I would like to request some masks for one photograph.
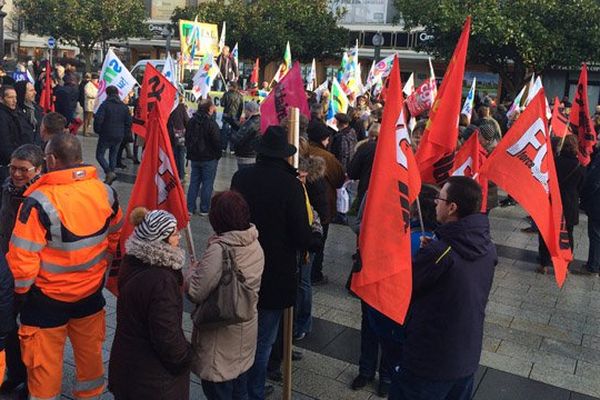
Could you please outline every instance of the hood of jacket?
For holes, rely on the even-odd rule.
[[[175,270],[181,270],[185,261],[185,253],[183,249],[171,246],[171,245],[163,241],[151,241],[153,242],[139,240],[132,235],[126,242],[125,245],[126,254],[135,257],[143,262],[154,266],[158,266],[168,268]]]
[[[250,224],[250,228],[243,230],[239,230],[226,232],[220,235],[214,234],[209,240],[209,244],[218,243],[222,243],[229,246],[234,247],[243,247],[247,246],[251,244],[257,240],[259,235],[258,231],[254,224]]]
[[[476,213],[463,218],[457,221],[444,224],[438,227],[435,232],[437,237],[443,240],[455,251],[463,258],[467,260],[474,260],[489,254],[490,248],[494,246],[491,240],[489,220],[487,216],[480,213]]]

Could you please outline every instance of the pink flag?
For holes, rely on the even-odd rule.
[[[310,117],[310,113],[307,99],[304,88],[304,84],[300,69],[300,65],[297,61],[293,67],[273,89],[262,103],[260,107],[261,117],[261,132],[265,132],[268,127],[272,125],[279,125],[282,120],[287,116],[289,107],[295,107],[299,108],[300,112],[308,118]]]

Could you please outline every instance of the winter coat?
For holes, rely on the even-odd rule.
[[[98,87],[91,80],[84,86],[84,96],[85,100],[83,106],[85,112],[93,112],[95,103],[98,93]]]
[[[418,376],[433,380],[452,380],[466,377],[476,372],[479,362],[482,346],[485,311],[497,261],[496,247],[491,240],[488,216],[482,214],[473,214],[454,222],[450,222],[440,226],[435,232],[437,239],[420,249],[413,261],[413,292],[406,325],[406,341],[403,349],[402,366]]]
[[[94,130],[99,136],[99,141],[112,144],[121,142],[125,137],[130,135],[132,123],[132,118],[128,106],[123,103],[118,96],[110,96],[100,105],[94,118]]]
[[[206,112],[197,111],[189,121],[186,127],[185,142],[187,153],[187,159],[191,161],[207,161],[220,159],[221,155],[221,145],[220,130],[218,125]]]
[[[109,389],[117,399],[189,400],[189,370],[192,357],[192,350],[183,333],[182,325],[183,302],[181,292],[183,280],[181,271],[185,258],[183,250],[171,246],[163,241],[147,242],[136,239],[132,236],[126,242],[126,253],[119,272],[119,296],[117,302],[117,325],[109,362]]]
[[[44,114],[43,109],[36,103],[30,103],[31,107],[17,105],[17,113],[22,132],[23,142],[31,144],[41,145],[41,134],[40,132],[41,124]]]
[[[376,140],[369,140],[358,147],[351,161],[347,171],[348,177],[353,180],[359,180],[357,192],[357,200],[359,204],[362,200],[368,188],[374,159],[377,142]]]
[[[236,90],[228,90],[221,99],[221,104],[223,107],[223,115],[231,118],[236,121],[240,120],[243,110],[243,102],[244,102],[242,94]]]
[[[12,185],[10,177],[8,177],[2,186],[2,193],[0,211],[0,221],[3,221],[0,225],[0,250],[4,255],[8,252],[9,243],[15,224],[19,208],[25,197],[22,195],[25,191],[37,178],[33,180],[24,187],[20,188],[17,188]]]
[[[176,146],[185,146],[185,132],[186,126],[190,120],[185,103],[179,103],[177,107],[172,111],[167,122],[167,127],[169,134],[170,141],[173,148]]]
[[[600,156],[596,156],[588,166],[587,169],[585,178],[581,192],[581,200],[582,208],[585,210],[588,217],[594,220],[600,220]]]
[[[55,111],[63,115],[67,119],[67,124],[71,123],[74,118],[77,105],[79,97],[79,91],[78,86],[74,85],[64,85],[62,86],[58,86],[54,89],[55,103]]]
[[[327,190],[325,178],[325,170],[326,168],[325,161],[322,157],[314,156],[310,156],[305,159],[308,173],[306,180],[306,188],[310,203],[320,217],[321,224],[330,224],[332,217],[328,202],[327,194]]]
[[[221,54],[216,58],[216,63],[220,70],[222,75],[228,82],[237,80],[239,73],[238,68],[236,64],[233,59],[232,54],[226,57]]]
[[[260,115],[257,114],[252,116],[242,124],[238,130],[233,132],[231,140],[234,146],[236,157],[249,158],[256,158],[256,152],[255,148],[260,136],[260,127],[261,119]]]
[[[253,300],[254,316],[250,321],[215,328],[205,327],[199,329],[194,327],[192,337],[192,346],[194,350],[194,357],[191,370],[202,379],[214,382],[221,382],[231,380],[250,369],[254,362],[254,356],[256,351],[258,322],[257,305],[261,279],[264,265],[264,253],[258,241],[258,230],[252,225],[249,229],[242,231],[232,231],[219,235],[213,235],[208,241],[208,246],[200,261],[200,265],[193,270],[189,283],[188,296],[195,303],[203,303],[217,286],[222,275],[223,259],[223,245],[231,249],[232,257],[239,272],[244,278],[247,285],[253,290],[254,296]]]
[[[325,149],[320,143],[316,143],[312,141],[309,141],[309,153],[311,156],[315,156],[323,158],[326,166],[325,171],[325,178],[328,202],[330,215],[333,217],[337,214],[337,189],[341,188],[345,180],[345,174],[341,163],[336,159],[334,155]]]
[[[579,223],[579,194],[583,186],[585,174],[585,168],[579,162],[576,155],[561,153],[556,159],[556,168],[561,196],[561,198],[566,225],[570,228]]]
[[[259,295],[258,308],[280,310],[294,305],[296,301],[296,293],[298,284],[297,269],[297,251],[309,249],[320,244],[320,237],[314,237],[309,224],[304,191],[301,183],[296,176],[296,171],[284,159],[259,157],[255,166],[237,171],[232,178],[231,189],[241,193],[250,207],[251,219],[260,233],[259,240],[265,255],[265,263]]]
[[[12,110],[5,105],[0,103],[0,182],[3,182],[9,176],[8,169],[8,165],[10,162],[11,154],[21,145],[27,143],[26,138],[22,133],[22,129],[17,110]]]
[[[0,350],[4,350],[6,336],[16,328],[16,324],[14,314],[14,306],[13,302],[14,296],[14,279],[5,257],[5,254],[1,254],[0,257]]]
[[[333,135],[330,147],[331,152],[341,164],[344,170],[347,171],[354,153],[354,149],[357,143],[356,133],[352,127],[346,127]]]
[[[80,105],[84,110],[85,112],[85,86],[91,81],[88,79],[83,78],[78,87],[79,98],[78,96],[78,101]],[[36,82],[36,93],[37,91],[37,80]]]

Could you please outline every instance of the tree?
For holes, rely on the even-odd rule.
[[[180,19],[193,20],[197,15],[199,21],[215,23],[221,26],[223,21],[227,21],[227,42],[231,44],[239,42],[240,55],[249,58],[262,57],[266,62],[281,60],[287,40],[289,40],[293,57],[307,62],[312,59],[339,55],[344,47],[348,45],[348,30],[337,25],[341,15],[330,10],[329,0],[288,0],[284,1],[272,0],[232,0],[227,2],[219,1],[212,1],[201,3],[196,7],[176,8],[172,17],[173,24],[177,26]]]
[[[449,59],[460,34],[466,16],[471,15],[473,19],[469,49],[469,62],[485,65],[501,76],[505,95],[514,95],[524,84],[528,71],[541,72],[556,65],[579,67],[581,61],[600,60],[600,3],[595,0],[393,0],[407,28],[422,27],[433,37],[418,48]]]
[[[149,33],[148,27],[144,22],[146,18],[143,0],[15,0],[15,6],[23,18],[28,31],[34,34],[43,35],[50,35],[65,43],[79,47],[86,60],[86,68],[90,69],[93,50],[98,43],[104,44],[109,40],[133,37],[147,37]]]

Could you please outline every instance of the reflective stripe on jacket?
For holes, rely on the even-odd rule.
[[[123,217],[115,191],[109,186],[102,183],[97,177],[95,168],[90,166],[73,168],[51,172],[43,176],[25,192],[26,198],[21,206],[10,243],[7,258],[15,279],[15,292],[26,293],[34,283],[44,294],[53,299],[72,303],[91,295],[98,290],[103,283],[105,273],[111,257],[116,253]]]

